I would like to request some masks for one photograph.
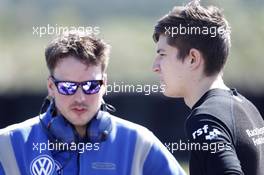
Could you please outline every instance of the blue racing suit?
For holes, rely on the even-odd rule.
[[[50,141],[49,137],[41,125],[40,117],[33,118],[18,124],[15,124],[0,130],[0,175],[57,175],[61,174],[66,175],[184,175],[185,173],[181,167],[172,155],[158,139],[148,130],[141,126],[114,116],[109,114],[112,122],[112,130],[108,137],[104,142],[96,143],[83,143],[67,145],[56,145],[56,143]],[[44,122],[51,120],[51,116],[47,112],[41,116]],[[67,148],[60,151],[61,147]]]

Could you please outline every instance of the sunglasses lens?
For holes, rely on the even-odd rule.
[[[86,94],[94,94],[99,92],[101,86],[101,82],[96,80],[91,80],[93,81],[88,81],[83,84],[82,86],[83,90],[85,93]]]
[[[66,95],[71,95],[75,93],[77,89],[77,85],[75,83],[69,82],[59,82],[57,86],[58,88],[58,90],[61,94]]]

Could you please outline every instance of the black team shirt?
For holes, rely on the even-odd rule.
[[[235,175],[239,174],[252,175],[264,175],[264,121],[259,112],[253,104],[235,90],[212,89],[205,93],[193,107],[191,113],[186,121],[185,126],[186,134],[187,134],[190,153],[190,175]]]

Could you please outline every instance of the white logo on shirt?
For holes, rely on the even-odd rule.
[[[192,133],[193,139],[197,139],[195,138],[197,137],[203,134],[203,133],[207,133],[208,131],[208,125],[204,125],[203,128],[200,128],[198,129]]]
[[[37,157],[31,162],[30,168],[31,174],[32,175],[51,175],[54,171],[55,165],[53,160],[50,156],[46,155],[41,155]]]
[[[213,131],[209,132],[209,134],[205,136],[206,141],[207,140],[210,140],[217,139],[220,134],[221,136],[221,132],[217,129],[213,129]]]
[[[221,136],[221,132],[218,129],[214,128],[211,132],[208,125],[204,125],[203,127],[198,129],[192,133],[193,139],[195,139],[200,136],[204,134],[206,134],[205,136],[205,140],[212,140],[217,139],[220,134]]]

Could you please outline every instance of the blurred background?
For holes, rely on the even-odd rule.
[[[55,35],[49,34],[40,35],[40,28],[49,26],[58,27],[97,27],[99,31],[99,36],[109,43],[112,47],[111,57],[108,72],[109,85],[114,83],[136,85],[159,85],[158,78],[151,70],[153,60],[155,56],[155,45],[152,40],[153,27],[158,19],[167,13],[175,5],[182,5],[189,1],[161,0],[110,0],[102,0],[98,1],[92,0],[61,0],[55,1],[51,0],[35,1],[9,0],[0,0],[0,7],[0,122],[0,128],[38,115],[43,98],[47,95],[46,86],[46,80],[48,76],[44,55],[44,50],[47,44]],[[262,52],[264,44],[264,0],[202,0],[202,5],[216,5],[222,9],[232,28],[232,49],[224,73],[224,79],[229,86],[236,88],[253,102],[264,116],[264,61]],[[148,127],[164,143],[178,142],[185,137],[184,130],[184,121],[188,115],[189,110],[184,104],[182,99],[172,99],[164,97],[161,93],[152,93],[148,95],[141,93],[124,92],[116,93],[108,93],[105,99],[109,103],[115,106],[118,111],[113,114]],[[188,160],[188,151],[174,151],[174,155],[185,167]]]

